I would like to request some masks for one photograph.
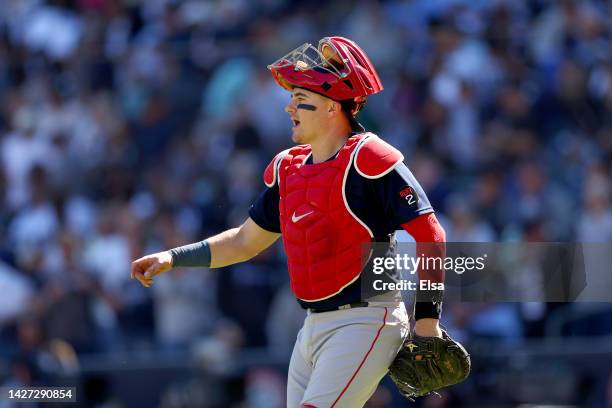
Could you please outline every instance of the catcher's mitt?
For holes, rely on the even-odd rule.
[[[470,359],[469,355],[463,346],[454,340],[443,330],[443,338],[433,337],[421,337],[415,334],[408,337],[404,342],[397,356],[389,369],[390,376],[402,394],[406,397],[411,399],[429,394],[435,390],[461,382],[467,377],[470,371]]]

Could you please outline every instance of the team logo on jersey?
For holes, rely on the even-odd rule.
[[[402,187],[399,193],[399,196],[405,201],[408,206],[412,206],[418,204],[418,195],[414,189],[413,187],[407,185],[403,187]]]

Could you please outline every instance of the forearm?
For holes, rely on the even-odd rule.
[[[439,258],[444,260],[445,254],[445,232],[438,222],[434,214],[429,214],[423,215],[408,223],[401,225],[405,230],[412,235],[416,242],[417,254],[426,258],[433,259]],[[443,294],[443,290],[420,290],[420,283],[417,287],[415,303],[415,318],[417,321],[422,319],[428,322],[439,319],[441,312]],[[425,270],[421,267],[418,271],[419,281],[428,281],[431,283],[444,283],[444,269],[434,266],[433,268]]]
[[[425,289],[421,289],[421,282],[427,282],[427,285],[444,284],[445,272],[443,268],[436,265],[431,265],[434,267],[428,269],[420,268],[418,272],[419,286],[418,284],[415,299],[415,320],[438,319],[442,312],[442,306],[444,290],[439,288]],[[431,236],[416,243],[417,253],[427,259],[444,259],[446,254],[445,247],[445,242],[438,237]]]
[[[244,224],[239,227],[227,230],[200,242],[171,249],[169,251],[173,259],[173,266],[177,267],[184,266],[200,266],[218,268],[249,260],[276,241],[280,235],[262,229],[249,218]]]
[[[170,249],[168,252],[172,255],[172,267],[208,267],[217,268],[245,261],[255,256],[246,248],[240,235],[240,228],[233,228],[202,241]]]
[[[248,245],[241,231],[241,227],[227,230],[219,234],[207,239],[211,254],[211,260],[210,267],[214,268],[218,268],[246,261],[252,258],[258,254],[257,250]]]

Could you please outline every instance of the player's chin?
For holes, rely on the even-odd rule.
[[[297,144],[303,144],[303,138],[300,132],[299,132],[294,129],[292,133],[292,141]]]

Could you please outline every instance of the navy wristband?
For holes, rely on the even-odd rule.
[[[206,240],[171,249],[168,251],[171,255],[173,260],[173,267],[209,267],[211,262],[211,252],[207,241]]]
[[[442,311],[443,290],[417,290],[414,308],[414,313],[415,321],[424,318],[430,318],[439,319]]]
[[[427,318],[439,319],[441,314],[442,307],[442,303],[426,302],[416,302],[414,309],[414,315],[415,321],[420,319]]]

